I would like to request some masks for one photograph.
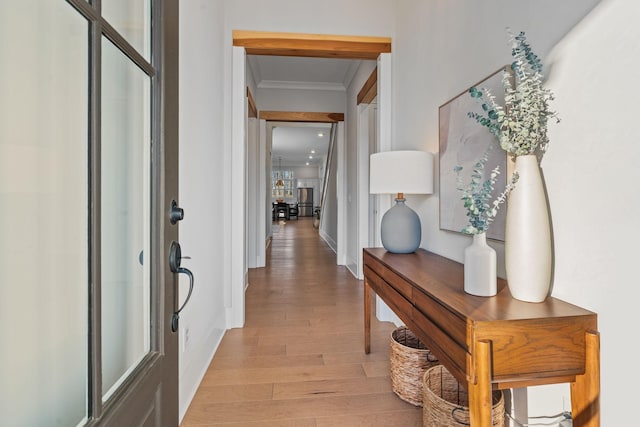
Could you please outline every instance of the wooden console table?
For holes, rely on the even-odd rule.
[[[498,294],[493,297],[476,297],[463,292],[463,266],[459,263],[421,249],[411,254],[392,254],[381,248],[364,249],[364,304],[365,352],[370,353],[371,291],[375,292],[440,360],[443,365],[464,385],[469,389],[471,426],[491,427],[491,390],[504,389],[565,382],[571,382],[571,393],[573,426],[599,427],[599,335],[597,331],[597,314],[552,297],[541,303],[526,303],[512,298],[505,281],[498,278]]]

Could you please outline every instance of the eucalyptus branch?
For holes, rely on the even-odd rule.
[[[504,106],[498,104],[495,98],[487,88],[472,87],[469,91],[471,97],[477,100],[481,104],[482,112],[469,112],[468,116],[486,128],[499,139],[501,148],[514,157],[522,155],[536,154],[540,160],[548,148],[549,140],[547,133],[547,124],[550,119],[555,119],[556,123],[560,121],[557,112],[549,108],[549,103],[554,100],[554,93],[543,86],[543,66],[541,60],[532,50],[526,39],[524,32],[515,35],[508,31],[512,47],[511,53],[513,58],[510,68],[503,71],[502,83],[505,95]]]
[[[491,202],[492,195],[497,178],[500,173],[499,166],[496,166],[490,173],[488,178],[483,181],[483,172],[494,144],[491,144],[485,151],[483,155],[474,166],[470,177],[470,181],[468,185],[463,184],[461,173],[464,167],[458,165],[454,169],[457,175],[456,180],[456,186],[458,191],[462,194],[461,199],[464,203],[469,223],[466,227],[461,230],[464,234],[477,234],[486,232],[498,213],[500,205],[504,203],[509,192],[513,189],[518,178],[517,174],[513,175],[509,183],[505,189],[496,199]]]
[[[493,201],[492,220],[493,221],[501,204],[505,203],[510,192],[514,189],[516,184],[519,179],[519,175],[517,171],[512,174],[511,178],[504,191]]]

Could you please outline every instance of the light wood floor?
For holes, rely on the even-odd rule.
[[[246,295],[246,323],[244,328],[227,331],[181,425],[185,427],[200,426],[356,426],[422,426],[422,410],[399,399],[391,390],[389,375],[389,341],[394,325],[372,320],[372,351],[366,356],[363,350],[363,295],[362,282],[355,279],[345,267],[336,266],[334,252],[319,238],[310,218],[302,218],[277,225],[267,257],[267,267],[249,270],[249,285]]]

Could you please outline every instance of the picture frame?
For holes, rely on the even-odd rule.
[[[470,87],[488,88],[499,104],[504,106],[504,90],[502,81],[504,72],[510,73],[510,66],[505,65],[487,77],[463,91],[439,107],[439,206],[440,230],[459,232],[468,224],[467,212],[461,199],[461,195],[457,188],[457,175],[453,168],[462,166],[461,176],[464,184],[470,182],[470,176],[474,165],[482,156],[490,144],[497,144],[489,154],[489,159],[485,165],[483,180],[486,180],[493,169],[498,165],[500,173],[493,192],[494,196],[502,193],[506,187],[507,175],[507,155],[499,146],[497,138],[486,128],[467,115],[470,111],[482,114],[481,104],[469,94]],[[506,217],[506,206],[502,205],[486,234],[489,239],[504,241]]]

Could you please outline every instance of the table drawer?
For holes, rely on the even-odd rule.
[[[414,289],[413,294],[413,303],[417,310],[427,317],[443,331],[453,339],[459,346],[468,351],[466,321],[440,304],[440,303],[418,289]]]
[[[451,372],[460,382],[465,383],[468,379],[466,374],[473,374],[468,370],[467,363],[471,358],[465,347],[460,345],[442,330],[443,329],[431,321],[432,320],[414,307],[411,314],[413,326],[417,329],[413,331],[429,349],[433,351],[436,355],[447,367]]]
[[[392,271],[378,260],[365,253],[364,256],[364,265],[367,266],[387,283],[407,299],[411,301],[412,289],[412,285],[404,279]]]
[[[371,288],[400,318],[407,325],[410,323],[411,319],[410,315],[412,308],[410,301],[392,287],[381,277],[373,271],[366,265],[364,268],[365,279]]]

